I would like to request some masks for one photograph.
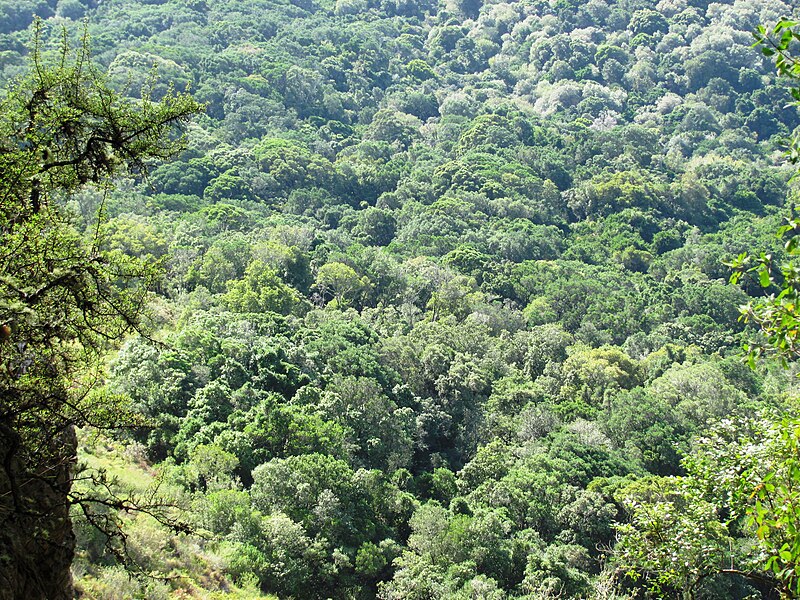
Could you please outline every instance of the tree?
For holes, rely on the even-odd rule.
[[[259,259],[255,259],[247,268],[244,278],[228,282],[228,291],[223,300],[231,310],[238,312],[276,312],[284,315],[303,311],[305,307],[302,299],[296,290],[282,282],[276,271]]]
[[[323,265],[319,270],[316,278],[315,285],[323,297],[331,297],[337,307],[341,307],[356,299],[364,287],[364,283],[352,267],[341,262],[333,262]]]
[[[617,527],[620,538],[615,548],[616,559],[621,568],[628,569],[626,575],[646,587],[657,598],[695,599],[703,579],[723,571],[726,558],[733,562],[728,550],[734,544],[725,525],[720,519],[717,506],[704,498],[701,492],[692,485],[682,485],[679,479],[655,479],[647,485],[633,484],[626,492],[623,503],[630,516],[630,522]]]
[[[94,387],[101,375],[100,358],[107,346],[140,324],[148,287],[158,272],[154,264],[124,257],[121,253],[106,250],[97,234],[89,240],[76,229],[60,200],[88,185],[107,184],[113,176],[124,171],[141,174],[151,160],[173,156],[182,144],[175,134],[200,107],[187,93],[170,92],[155,103],[144,89],[141,101],[132,102],[113,91],[90,61],[86,35],[77,51],[69,49],[64,32],[60,50],[52,62],[42,55],[42,23],[36,22],[29,74],[14,83],[0,103],[0,359],[0,530],[0,598],[72,598],[70,565],[75,545],[68,514],[71,500],[82,500],[70,492],[76,449],[75,427],[87,425],[108,428],[121,424],[130,414],[115,396],[99,397]],[[92,520],[91,505],[83,504],[84,513]]]
[[[652,10],[645,9],[636,11],[632,16],[629,26],[629,28],[634,35],[642,33],[652,35],[658,33],[663,33],[668,30],[669,24],[666,18],[659,12]]]

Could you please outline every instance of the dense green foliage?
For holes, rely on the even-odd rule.
[[[110,360],[105,389],[128,398],[151,425],[119,434],[172,486],[225,573],[196,585],[220,591],[231,581],[286,598],[644,598],[648,594],[715,599],[765,597],[792,577],[763,571],[765,542],[782,550],[783,540],[764,533],[774,515],[764,513],[747,524],[747,488],[721,498],[712,484],[740,464],[757,481],[797,442],[770,424],[792,395],[792,374],[767,364],[751,372],[737,355],[756,330],[739,319],[739,307],[765,294],[758,278],[731,287],[726,260],[765,251],[777,265],[788,256],[775,234],[797,185],[781,152],[800,119],[771,60],[749,47],[756,27],[792,12],[791,3],[671,1],[380,2],[373,0],[42,1],[21,12],[17,2],[0,2],[7,15],[0,38],[0,75],[7,80],[25,69],[26,14],[35,12],[63,24],[87,16],[95,56],[121,94],[155,99],[187,85],[208,110],[189,128],[187,149],[174,161],[120,182],[113,192],[78,191],[66,203],[78,227],[92,234],[101,202],[103,248],[123,256],[165,265],[151,303],[156,343],[131,337]],[[90,595],[120,574],[101,544],[82,533],[82,588]],[[180,571],[181,542],[158,545],[140,535],[130,547],[145,571]]]
[[[800,474],[798,463],[800,424],[794,402],[779,414],[761,405],[748,418],[723,419],[705,435],[697,439],[689,455],[683,459],[686,477],[661,480],[662,491],[630,488],[634,492],[627,499],[632,521],[617,527],[621,535],[614,549],[618,564],[628,569],[627,576],[639,581],[652,595],[694,597],[708,585],[702,580],[725,574],[747,577],[764,588],[775,587],[783,599],[800,596],[800,534],[797,509]],[[785,252],[793,259],[784,263],[774,263],[771,255],[762,253],[756,260],[744,252],[729,264],[733,269],[732,282],[741,281],[743,276],[753,276],[769,294],[740,307],[741,319],[758,325],[760,334],[748,348],[751,366],[764,353],[777,356],[784,368],[796,360],[798,269],[795,258],[798,253],[797,221],[792,217],[777,233],[786,239]],[[791,78],[793,105],[800,105],[800,64],[794,54],[800,38],[796,22],[782,19],[771,31],[760,25],[754,34],[764,56],[774,57],[778,74]],[[791,163],[798,163],[798,138],[794,135],[785,154]]]

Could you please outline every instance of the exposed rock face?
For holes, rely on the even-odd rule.
[[[49,455],[54,457],[50,464],[29,465],[18,455],[14,432],[5,427],[0,432],[0,542],[0,600],[66,600],[74,598],[70,568],[75,548],[75,538],[69,516],[68,494],[71,482],[71,473],[77,446],[75,431],[70,427],[54,440]]]

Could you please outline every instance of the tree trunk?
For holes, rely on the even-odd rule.
[[[72,600],[73,587],[70,569],[75,549],[75,538],[69,516],[68,496],[77,446],[75,429],[70,427],[53,440],[50,455],[55,458],[48,465],[26,465],[18,455],[15,441],[6,433],[0,432],[0,456],[5,459],[0,468],[0,600]]]

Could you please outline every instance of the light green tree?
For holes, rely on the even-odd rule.
[[[345,306],[354,301],[365,287],[365,283],[358,275],[353,268],[346,264],[339,262],[331,262],[320,267],[315,281],[315,285],[323,297],[332,297],[336,306]]]

